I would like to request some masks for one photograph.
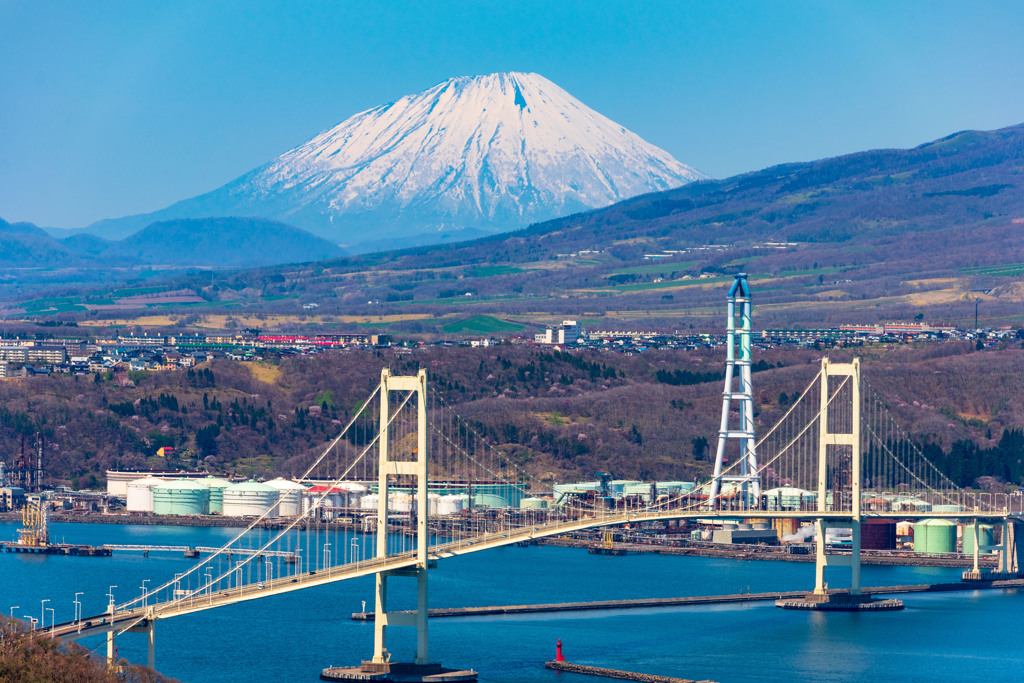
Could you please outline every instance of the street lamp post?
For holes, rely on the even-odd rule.
[[[78,626],[78,631],[81,632],[81,602],[77,596],[84,595],[84,592],[76,592],[74,601],[75,607],[75,620]]]
[[[51,637],[55,636],[54,635],[55,629],[55,612],[54,608],[46,608],[46,612],[50,612],[51,618]],[[45,622],[42,627],[45,628]]]
[[[330,567],[330,552],[329,548],[331,545],[328,541],[324,545],[324,567],[325,569]]]
[[[142,605],[145,609],[147,605],[147,589],[146,585],[150,579],[143,579],[140,587],[142,591]]]
[[[14,605],[16,606],[11,606],[10,611],[11,616],[12,620],[15,618],[14,614],[15,610],[20,608],[20,606]]]
[[[356,562],[357,566],[359,561],[359,548],[358,544],[357,539],[353,538],[351,542],[352,561]]]
[[[49,599],[41,599],[41,614],[40,623],[42,628],[45,628],[45,611],[46,609],[45,604],[51,600]]]
[[[119,586],[113,585],[109,587],[108,595],[109,600],[108,609],[112,615],[113,613],[114,603],[114,599],[113,590]]]

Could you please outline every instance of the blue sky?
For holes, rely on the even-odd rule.
[[[59,227],[80,227],[95,220],[151,211],[218,187],[356,113],[456,76],[516,70],[538,72],[597,110],[714,178],[786,163],[881,147],[909,147],[965,128],[991,129],[1024,122],[1024,3],[1010,2],[657,1],[375,2],[228,1],[65,2],[0,0],[0,217]]]

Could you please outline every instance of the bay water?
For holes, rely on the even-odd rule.
[[[1024,591],[1006,590],[899,596],[908,607],[897,613],[822,613],[781,610],[769,602],[722,605],[434,619],[430,624],[431,659],[449,667],[477,669],[484,682],[585,681],[587,677],[544,670],[543,662],[554,658],[556,640],[562,639],[566,658],[575,663],[686,678],[725,681],[825,681],[902,680],[1010,681],[1024,679],[1024,654],[1018,630],[1024,611]],[[372,655],[373,623],[352,621],[351,613],[373,606],[373,579],[366,577],[156,622],[156,666],[161,672],[187,682],[316,681],[322,667],[356,664]],[[751,561],[655,555],[599,556],[577,549],[537,546],[508,547],[440,561],[430,575],[430,607],[524,604],[810,589],[814,583],[812,563]],[[54,609],[57,622],[73,619],[75,592],[82,592],[83,615],[101,614],[112,591],[118,604],[138,595],[144,579],[151,588],[195,564],[179,554],[117,552],[111,558],[40,556],[0,553],[0,611],[39,619],[46,608]],[[221,546],[238,532],[229,528],[90,524],[51,524],[51,540],[71,543]],[[961,569],[864,566],[863,585],[919,584],[956,581]],[[395,627],[388,630],[388,648],[395,661],[411,660],[415,647],[414,629]],[[124,634],[117,639],[119,655],[135,662],[146,662],[145,634]],[[389,583],[393,610],[413,607],[415,580],[396,578]],[[832,586],[848,585],[848,570],[830,569],[827,579]],[[13,539],[18,524],[0,522],[0,538]],[[102,655],[106,642],[101,636],[81,643]]]

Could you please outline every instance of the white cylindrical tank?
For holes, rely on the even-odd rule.
[[[305,491],[305,487],[293,481],[278,477],[265,484],[276,489],[280,492],[279,498],[280,504],[278,511],[278,515],[286,517],[292,517],[299,516],[302,511],[302,506],[301,493]]]
[[[435,493],[427,493],[428,503],[428,516],[437,516],[439,513],[439,503],[441,496]]]
[[[340,507],[357,508],[361,507],[361,499],[366,494],[367,490],[366,486],[352,482],[342,482],[336,488],[344,491],[344,498],[340,503]]]
[[[378,508],[379,502],[379,496],[375,492],[362,497],[360,501],[360,508],[366,510],[374,510]]]
[[[127,485],[127,498],[126,509],[130,512],[153,512],[153,487],[164,482],[164,480],[156,477],[146,477],[130,481]]]
[[[389,494],[388,499],[388,510],[392,512],[401,513],[410,513],[412,510],[414,497],[407,493],[399,492]]]
[[[441,496],[438,502],[438,515],[450,515],[459,514],[465,507],[464,500],[465,496],[460,494],[449,494]]]
[[[231,517],[254,516],[261,516],[269,510],[268,517],[276,517],[279,513],[276,505],[280,496],[279,490],[273,487],[253,481],[245,481],[225,488],[223,494],[223,515]],[[273,505],[274,509],[270,510]]]

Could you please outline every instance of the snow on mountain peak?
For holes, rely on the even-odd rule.
[[[395,238],[464,227],[496,232],[582,210],[600,207],[643,193],[673,188],[705,176],[583,104],[539,74],[512,72],[450,79],[422,92],[359,113],[260,168],[211,193],[174,205],[169,210],[225,215],[258,215],[284,221],[352,244],[374,238]]]

